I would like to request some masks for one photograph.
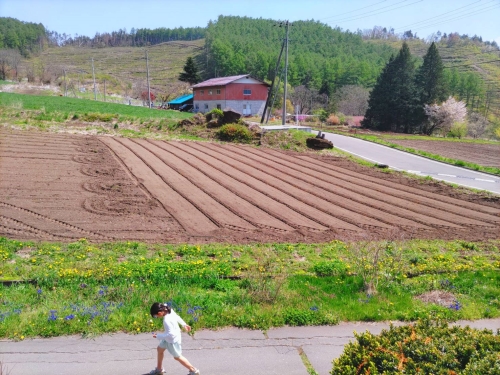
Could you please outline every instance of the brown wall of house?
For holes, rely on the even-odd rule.
[[[267,95],[268,89],[266,85],[259,84],[237,83],[232,83],[226,86],[226,100],[267,100]],[[244,89],[248,89],[251,90],[251,95],[243,95]]]
[[[200,88],[194,89],[194,100],[199,101],[218,100],[216,101],[227,100],[267,100],[268,88],[266,85],[259,84],[237,83],[232,83],[225,86],[217,86]],[[248,89],[251,90],[251,95],[244,95],[244,89]],[[220,89],[220,94],[217,94],[217,89]]]
[[[194,92],[194,99],[197,101],[204,100],[202,101],[213,100],[224,100],[225,98],[225,92],[226,90],[224,86],[215,86],[213,87],[209,87],[194,89],[193,94]],[[220,94],[216,94],[218,89],[220,90]],[[203,90],[203,94],[201,93]],[[212,92],[211,94],[209,93]]]

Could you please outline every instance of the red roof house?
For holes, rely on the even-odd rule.
[[[247,75],[239,75],[235,76],[214,78],[197,84],[192,86],[194,97],[194,112],[200,112],[205,113],[215,108],[224,110],[229,108],[244,115],[261,115],[264,109],[270,85],[264,82]]]

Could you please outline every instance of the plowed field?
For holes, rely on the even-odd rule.
[[[0,133],[0,235],[16,239],[71,241],[83,237],[93,241],[136,240],[178,243],[228,242],[233,243],[268,242],[321,242],[333,240],[378,239],[397,233],[405,237],[480,240],[500,237],[500,200],[461,192],[436,182],[424,182],[358,165],[345,159],[306,153],[287,153],[247,146],[191,142],[173,142],[105,137],[24,132],[2,129]]]
[[[439,141],[405,140],[391,139],[390,142],[406,147],[428,152],[434,154],[443,156],[452,159],[460,160],[488,167],[493,167],[500,168],[500,143],[496,144],[483,144],[459,142]]]

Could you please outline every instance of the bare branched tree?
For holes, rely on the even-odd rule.
[[[356,85],[346,85],[337,90],[335,94],[335,99],[337,103],[337,107],[338,111],[346,115],[351,116],[363,116],[368,108],[369,92],[366,88]]]
[[[483,137],[487,130],[489,123],[485,117],[480,114],[476,112],[472,112],[469,116],[468,123],[468,135],[473,137],[474,139]]]
[[[294,107],[298,105],[300,109],[300,114],[311,114],[313,110],[321,108],[326,105],[327,99],[324,94],[319,94],[318,90],[312,88],[310,89],[305,86],[299,86],[294,88],[294,92],[290,96]]]

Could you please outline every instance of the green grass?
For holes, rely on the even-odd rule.
[[[462,160],[452,159],[439,155],[420,150],[416,150],[412,148],[399,145],[391,142],[391,139],[410,140],[425,140],[430,142],[436,140],[450,142],[475,143],[484,144],[498,144],[495,142],[480,140],[461,140],[446,138],[433,138],[421,136],[407,135],[402,136],[392,135],[375,135],[357,134],[338,132],[341,134],[369,141],[380,144],[406,152],[426,157],[430,159],[465,168],[495,175],[500,175],[500,168],[484,166],[468,162]]]
[[[0,338],[21,339],[29,337],[74,334],[92,335],[108,332],[142,332],[160,329],[160,323],[151,321],[149,307],[153,301],[169,301],[195,329],[231,326],[260,329],[285,325],[314,325],[335,324],[340,321],[414,320],[422,317],[433,316],[450,320],[500,317],[500,265],[499,242],[475,243],[460,241],[417,241],[372,243],[369,247],[359,243],[347,244],[337,241],[322,244],[186,245],[151,244],[133,242],[92,244],[83,239],[70,244],[23,242],[0,238],[0,277],[26,281],[9,285],[0,284]],[[453,292],[460,309],[423,303],[412,297],[435,289]],[[377,293],[366,294],[366,282],[377,284]],[[367,249],[380,249],[376,262],[371,252],[362,253]]]
[[[203,139],[199,136],[200,128],[195,126],[187,128],[177,126],[178,122],[193,115],[189,113],[169,110],[162,110],[97,101],[64,97],[48,96],[38,96],[8,93],[0,93],[0,120],[5,124],[19,128],[29,129],[34,128],[45,131],[64,130],[72,129],[80,132],[84,131],[96,134],[103,134],[120,135],[126,137],[136,137],[162,139]]]
[[[44,115],[52,115],[57,116],[57,114],[68,117],[75,114],[89,114],[96,113],[111,116],[115,118],[126,117],[146,120],[147,119],[159,119],[178,120],[190,117],[192,114],[175,111],[150,109],[143,107],[132,106],[113,103],[63,97],[56,97],[40,96],[6,93],[0,93],[0,106],[9,107],[15,107],[19,109],[32,110],[43,110]]]

